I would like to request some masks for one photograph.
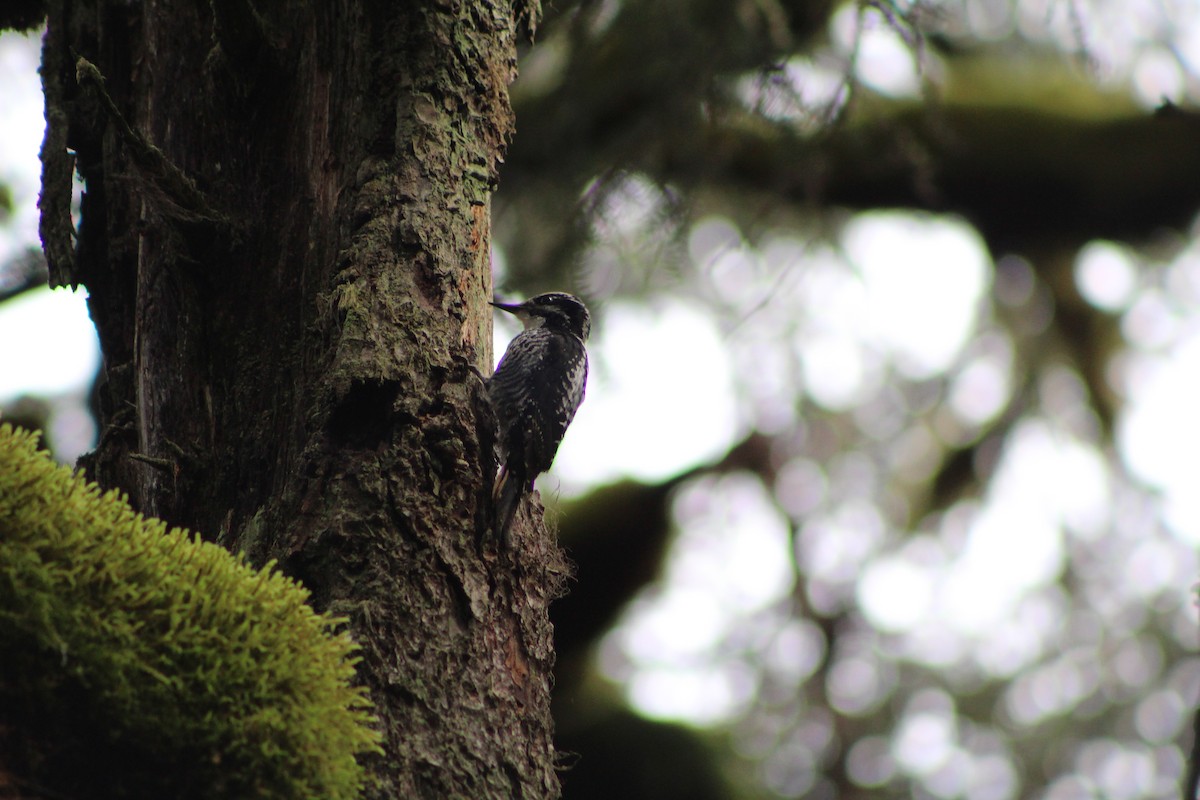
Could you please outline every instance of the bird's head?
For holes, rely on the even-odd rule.
[[[560,292],[552,292],[538,295],[518,304],[491,303],[493,306],[513,314],[519,318],[526,329],[544,326],[550,329],[570,333],[578,337],[582,341],[586,341],[590,333],[590,314],[582,302],[572,295]]]

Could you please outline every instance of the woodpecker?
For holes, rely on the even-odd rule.
[[[521,320],[525,329],[511,341],[486,387],[497,418],[497,450],[501,468],[493,488],[496,534],[505,539],[521,499],[532,490],[536,477],[550,468],[566,430],[583,399],[588,366],[585,344],[590,332],[590,314],[582,302],[570,294],[554,292],[542,294],[518,304],[491,303],[495,307],[513,314]]]

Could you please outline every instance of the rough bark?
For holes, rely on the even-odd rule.
[[[101,442],[84,466],[103,485],[121,487],[141,510],[202,532],[259,563],[273,558],[312,589],[317,605],[345,616],[364,651],[359,676],[370,688],[385,735],[387,756],[373,765],[377,797],[557,797],[549,713],[549,678],[553,657],[547,607],[561,582],[563,560],[540,524],[520,524],[510,553],[484,537],[492,461],[480,376],[490,370],[489,202],[512,121],[508,97],[518,25],[536,9],[517,0],[257,4],[231,0],[167,4],[61,0],[50,7],[44,71],[50,125],[44,151],[43,235],[53,281],[86,284],[105,356]],[[68,148],[86,184],[77,248],[70,248],[63,203]]]

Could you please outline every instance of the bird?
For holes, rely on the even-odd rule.
[[[500,469],[493,487],[494,530],[505,542],[520,500],[532,490],[536,477],[550,468],[567,429],[584,398],[588,364],[586,342],[590,333],[590,313],[577,297],[560,291],[537,295],[521,303],[491,302],[494,307],[517,316],[525,328],[510,342],[492,377],[487,381],[487,391],[497,419],[497,453]]]

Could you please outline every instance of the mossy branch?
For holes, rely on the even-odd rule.
[[[105,493],[36,449],[36,436],[0,424],[0,654],[0,729],[18,732],[20,758],[6,760],[6,768],[24,780],[75,797],[164,797],[353,798],[360,792],[365,776],[355,756],[380,751],[363,690],[352,686],[355,659],[349,634],[334,632],[339,620],[316,614],[306,603],[308,592],[269,566],[257,571],[223,549],[136,513],[114,492]]]

